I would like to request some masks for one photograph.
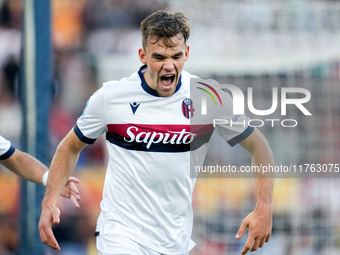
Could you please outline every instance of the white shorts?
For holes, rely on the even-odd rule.
[[[119,235],[111,234],[105,234],[103,235],[101,234],[96,237],[96,243],[98,255],[166,255],[157,252],[142,245],[134,241],[127,237]],[[178,255],[189,255],[189,252],[182,254],[175,254]]]

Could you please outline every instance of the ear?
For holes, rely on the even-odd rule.
[[[143,64],[146,64],[147,63],[146,58],[146,54],[143,48],[140,48],[138,52],[140,60]]]
[[[185,54],[184,58],[185,56],[185,62],[189,57],[189,46],[186,46]]]

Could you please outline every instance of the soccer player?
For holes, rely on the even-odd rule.
[[[0,135],[0,163],[2,164],[10,170],[29,181],[46,186],[47,181],[49,172],[47,167],[39,161],[33,157],[26,153],[14,148],[11,144],[12,143]],[[79,192],[77,188],[74,183],[79,183],[78,179],[74,177],[70,177],[66,183],[61,191],[60,195],[71,200],[74,205],[78,208],[80,207],[78,202],[80,199]]]
[[[39,228],[41,240],[50,247],[61,250],[51,228],[52,223],[59,223],[60,212],[56,205],[56,200],[62,187],[74,169],[80,153],[88,144],[92,144],[101,135],[106,133],[106,143],[109,155],[109,160],[104,184],[101,211],[96,228],[98,255],[132,254],[147,254],[151,255],[168,254],[187,255],[195,244],[191,239],[193,220],[192,203],[192,194],[196,179],[190,175],[190,163],[200,166],[207,150],[210,135],[215,130],[210,130],[211,125],[207,125],[198,130],[190,127],[190,119],[193,115],[192,102],[190,98],[190,79],[195,77],[183,70],[184,64],[189,56],[189,47],[187,43],[190,31],[187,18],[183,14],[169,11],[158,11],[147,17],[141,24],[143,46],[138,53],[143,66],[129,77],[118,81],[107,82],[90,98],[81,116],[74,127],[60,143],[53,158],[45,196],[43,200]],[[241,253],[244,254],[263,246],[270,238],[272,222],[272,200],[273,178],[257,178],[257,201],[255,209],[243,221],[236,238],[241,238],[249,227],[248,239]],[[273,164],[272,152],[264,136],[251,126],[230,128],[226,125],[220,125],[215,128],[231,145],[239,143],[249,151],[253,165]],[[230,102],[225,102],[223,110],[225,115],[231,115]],[[247,117],[237,115],[238,121]],[[227,97],[227,93],[223,93],[222,101]],[[190,154],[190,149],[194,150],[195,154]],[[211,117],[218,117],[213,112]]]

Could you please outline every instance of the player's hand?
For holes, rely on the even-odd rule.
[[[79,208],[80,206],[78,202],[80,199],[79,191],[76,186],[75,183],[79,183],[80,182],[79,179],[78,179],[74,177],[70,177],[69,179],[63,188],[60,194],[62,196],[71,200],[75,207]]]
[[[272,209],[270,208],[260,210],[255,210],[248,215],[242,222],[241,226],[238,231],[236,238],[239,239],[243,236],[249,227],[249,232],[247,240],[241,252],[242,255],[246,254],[249,251],[256,251],[259,247],[263,247],[264,243],[269,241],[271,235],[272,223]]]
[[[43,243],[59,251],[60,251],[60,248],[58,243],[53,233],[52,228],[52,224],[59,224],[60,220],[60,211],[58,207],[54,206],[50,206],[44,205],[42,202],[42,207],[40,219],[39,221],[39,225],[38,230],[39,228],[40,237]]]

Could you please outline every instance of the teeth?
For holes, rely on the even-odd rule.
[[[170,74],[167,74],[169,75],[164,75],[164,77],[168,77],[166,78],[171,77],[174,75]]]

